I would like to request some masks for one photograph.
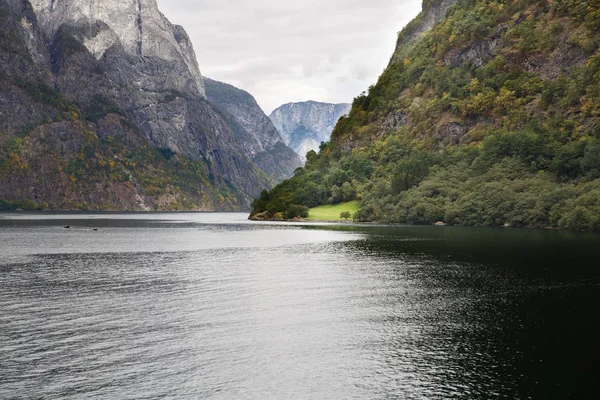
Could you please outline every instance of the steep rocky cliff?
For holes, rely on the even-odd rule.
[[[269,117],[281,134],[285,143],[293,149],[303,160],[309,150],[318,150],[320,142],[327,142],[335,125],[340,117],[348,113],[350,109],[350,104],[332,104],[310,101],[298,103],[290,103],[282,106],[273,111]]]
[[[284,212],[298,207],[358,200],[361,208],[354,217],[359,220],[419,224],[443,223],[453,225],[508,226],[600,231],[600,2],[580,0],[528,0],[509,2],[498,0],[426,0],[423,6],[423,12],[400,33],[396,50],[387,68],[368,93],[355,98],[350,113],[340,119],[333,132],[331,142],[321,148],[319,155],[311,156],[304,169],[254,202],[254,211]]]
[[[206,92],[208,100],[224,117],[232,127],[236,141],[242,148],[248,157],[275,182],[291,177],[294,171],[303,164],[294,151],[284,144],[280,134],[271,121],[264,113],[252,95],[231,85],[205,78]]]
[[[2,63],[0,70],[0,198],[15,204],[26,200],[40,207],[120,209],[244,209],[261,186],[269,185],[269,179],[247,156],[236,140],[232,126],[206,100],[204,85],[191,44],[183,28],[171,25],[159,11],[154,0],[144,0],[127,2],[83,0],[45,1],[0,0],[0,59]]]
[[[31,4],[46,38],[54,38],[64,27],[70,27],[72,33],[76,33],[81,42],[96,59],[100,59],[108,49],[115,45],[121,47],[124,52],[132,55],[152,57],[185,65],[193,80],[192,86],[200,95],[204,97],[204,85],[190,41],[182,27],[172,25],[159,11],[156,0],[134,0],[128,1],[72,0],[65,1],[49,0],[30,0]]]

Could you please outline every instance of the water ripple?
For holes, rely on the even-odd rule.
[[[178,215],[162,221],[149,218],[105,220],[98,236],[87,230],[65,232],[54,220],[45,218],[38,227],[30,216],[21,226],[18,219],[10,218],[10,226],[0,227],[0,398],[5,399],[232,399],[449,399],[558,398],[585,395],[592,386],[592,372],[599,358],[592,327],[599,317],[586,311],[586,305],[600,301],[600,280],[595,270],[586,266],[598,243],[592,239],[587,247],[563,240],[562,246],[577,246],[580,267],[566,271],[539,252],[537,261],[515,262],[501,256],[507,251],[498,244],[497,233],[482,252],[481,231],[458,231],[458,240],[439,237],[439,230],[401,231],[395,234],[388,228],[351,228],[255,225],[240,221],[240,216],[207,217],[205,225],[197,214],[190,220]],[[77,218],[79,225],[99,224],[97,220]],[[530,245],[541,242],[534,232]],[[551,253],[557,244],[543,248]]]

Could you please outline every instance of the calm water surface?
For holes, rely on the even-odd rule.
[[[246,222],[244,214],[158,214],[66,215],[0,214],[0,399],[529,399],[596,398],[600,378],[598,330],[600,319],[600,235],[494,229],[265,224]]]

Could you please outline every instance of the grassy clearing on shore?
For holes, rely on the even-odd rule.
[[[309,216],[306,220],[313,221],[338,221],[343,220],[340,216],[341,212],[349,211],[353,216],[359,209],[359,205],[357,201],[353,201],[351,202],[333,205],[326,205],[313,208],[309,210]]]

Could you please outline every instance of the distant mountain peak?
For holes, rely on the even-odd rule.
[[[293,174],[294,170],[303,164],[297,154],[285,144],[279,132],[260,107],[253,96],[249,93],[232,85],[206,78],[205,82],[208,101],[223,115],[232,127],[236,140],[247,156],[275,182],[288,178]]]
[[[286,145],[290,146],[303,160],[308,151],[318,149],[321,142],[327,142],[339,118],[349,112],[351,105],[343,103],[339,104],[327,103],[309,100],[310,101],[288,103],[274,110],[269,117],[279,131]]]

